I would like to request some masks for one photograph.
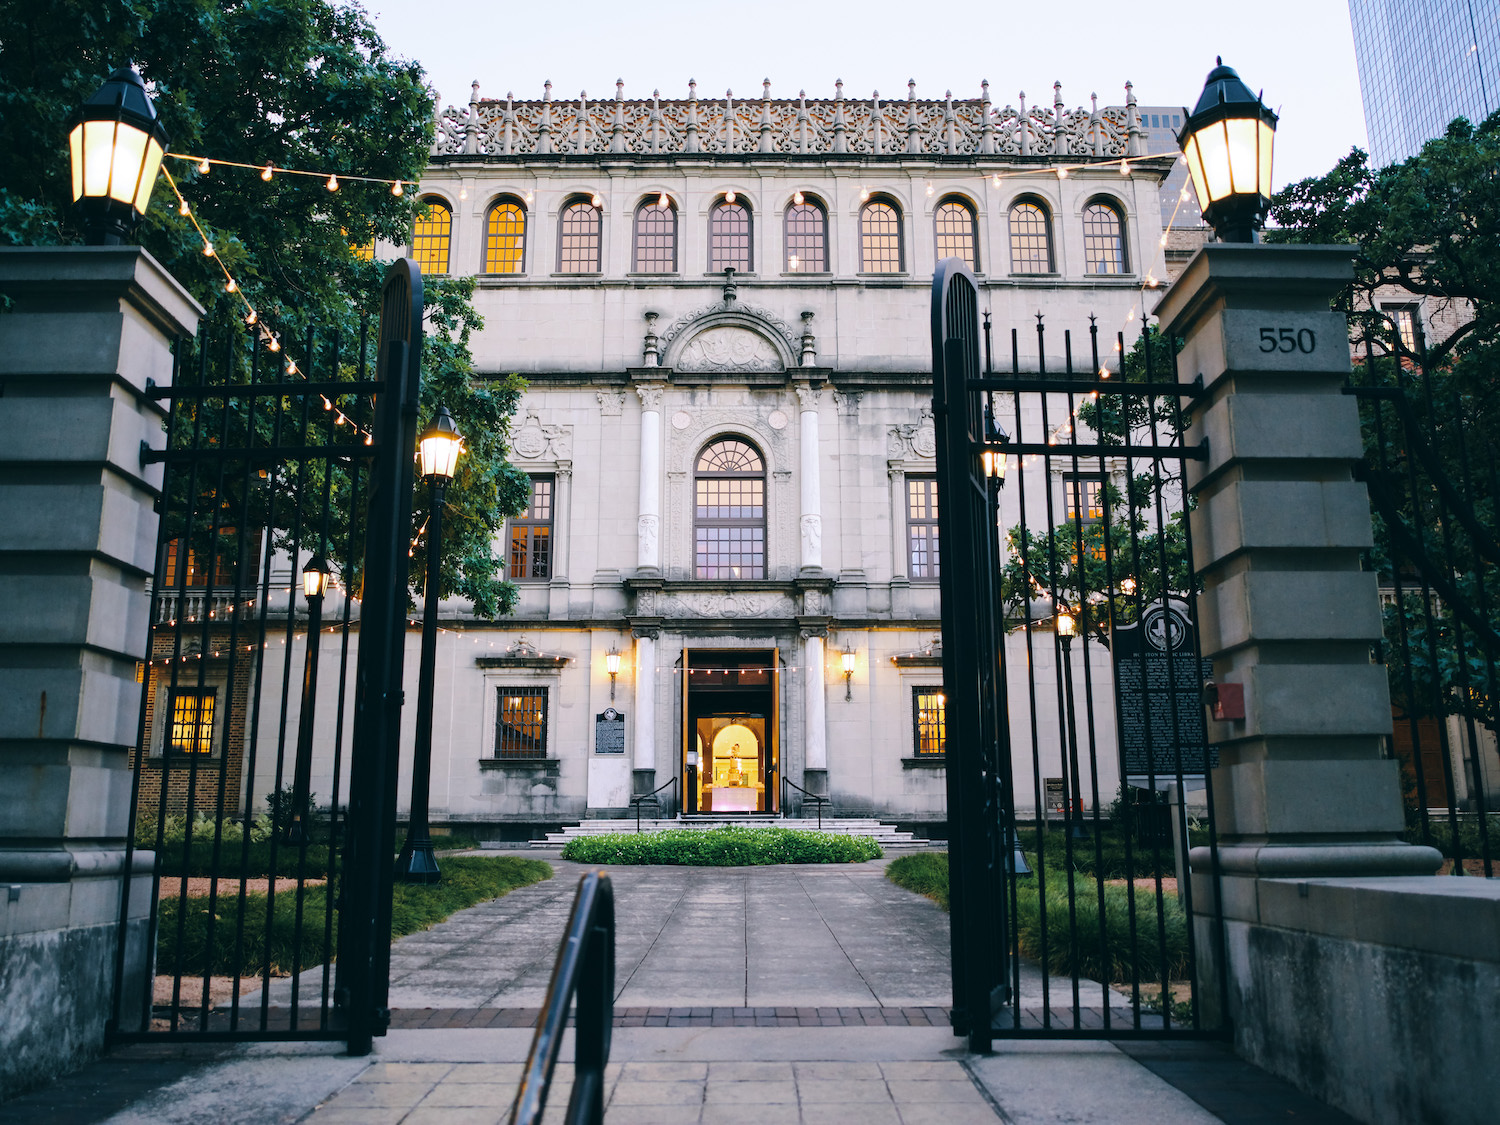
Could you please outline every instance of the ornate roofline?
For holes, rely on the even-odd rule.
[[[836,82],[834,98],[772,99],[767,79],[760,98],[736,100],[731,90],[717,99],[700,99],[691,80],[687,99],[625,99],[623,82],[617,81],[614,98],[591,102],[585,92],[570,101],[553,100],[550,80],[540,100],[482,99],[475,81],[468,105],[444,108],[435,94],[436,131],[431,156],[568,156],[623,154],[783,155],[942,156],[1131,157],[1145,155],[1145,134],[1131,84],[1126,82],[1126,104],[1099,109],[1097,94],[1091,96],[1091,108],[1066,109],[1059,84],[1054,82],[1052,106],[1028,106],[1023,92],[1018,107],[993,108],[985,81],[978,98],[917,99],[914,81],[908,83],[906,98],[882,100],[877,90],[869,99],[845,99],[842,80]]]

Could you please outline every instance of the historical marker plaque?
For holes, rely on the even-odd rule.
[[[625,714],[611,707],[596,715],[595,734],[595,754],[623,754],[625,750]]]
[[[1139,623],[1113,629],[1111,647],[1113,659],[1122,774],[1135,781],[1153,775],[1162,781],[1174,779],[1180,766],[1184,775],[1202,776],[1218,757],[1209,755],[1201,691],[1203,682],[1212,678],[1212,662],[1195,657],[1190,620],[1176,605],[1154,603],[1146,608]]]

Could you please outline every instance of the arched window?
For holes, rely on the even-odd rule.
[[[861,273],[900,273],[903,268],[903,254],[900,213],[892,203],[883,199],[872,199],[863,206],[860,213]]]
[[[501,199],[489,211],[486,226],[484,272],[490,274],[518,274],[524,271],[526,215],[522,205],[514,199]]]
[[[744,440],[729,437],[710,444],[700,453],[695,470],[695,577],[702,579],[757,579],[765,577],[765,537],[766,533],[765,468],[760,453]]]
[[[731,267],[740,272],[749,272],[753,267],[751,231],[751,214],[747,206],[740,202],[730,203],[720,200],[711,210],[709,218],[709,271],[718,272]]]
[[[596,273],[600,271],[601,217],[599,209],[586,199],[578,199],[567,204],[562,211],[559,224],[559,248],[558,273]]]
[[[677,217],[675,208],[670,202],[663,207],[658,199],[653,199],[637,208],[635,220],[633,270],[640,273],[672,273],[676,271],[676,239]]]
[[[425,208],[415,221],[413,232],[411,257],[425,274],[447,274],[449,267],[449,257],[451,230],[451,213],[444,203],[435,198],[423,199]]]
[[[1096,201],[1086,207],[1083,214],[1085,261],[1085,272],[1089,274],[1122,274],[1127,272],[1128,266],[1122,220],[1119,211],[1108,202]]]
[[[1011,264],[1011,272],[1015,274],[1041,274],[1055,272],[1050,216],[1046,208],[1039,201],[1032,199],[1020,199],[1012,207],[1009,214],[1009,233]]]
[[[809,200],[801,203],[794,202],[787,209],[785,215],[785,271],[791,273],[827,273],[826,213],[818,203]]]
[[[936,258],[960,257],[971,270],[978,271],[977,244],[977,222],[973,211],[965,201],[950,198],[942,201],[936,209],[935,222]]]

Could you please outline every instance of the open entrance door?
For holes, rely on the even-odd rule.
[[[684,713],[683,770],[687,813],[737,814],[773,813],[777,809],[777,779],[775,650],[688,650],[684,654]]]

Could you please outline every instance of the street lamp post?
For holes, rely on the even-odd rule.
[[[427,534],[427,555],[410,812],[407,837],[396,863],[396,878],[409,883],[436,883],[440,875],[430,836],[429,811],[432,721],[443,506],[446,490],[455,472],[463,441],[447,408],[441,406],[430,427],[420,437],[419,446],[422,476],[428,483],[431,498]]]
[[[1069,785],[1065,808],[1065,821],[1069,827],[1069,835],[1075,839],[1088,838],[1082,823],[1081,785],[1077,743],[1073,682],[1071,667],[1071,644],[1076,634],[1077,625],[1071,614],[1063,612],[1057,616],[1056,628],[1062,647]]]
[[[330,576],[328,565],[321,554],[315,554],[303,569],[303,586],[308,608],[308,621],[304,670],[298,726],[298,735],[294,772],[292,807],[289,821],[284,827],[284,839],[288,844],[305,845],[311,840],[305,823],[309,813],[312,746],[319,656],[322,606]]]
[[[120,245],[128,242],[147,208],[169,137],[138,73],[131,64],[114,71],[99,90],[86,101],[74,115],[69,133],[72,203],[83,224],[85,240],[88,245]]]
[[[1270,203],[1274,138],[1278,118],[1220,57],[1207,79],[1199,101],[1186,120],[1178,139],[1186,159],[1203,212],[1221,242],[1253,243],[1259,240],[1259,231]]]

